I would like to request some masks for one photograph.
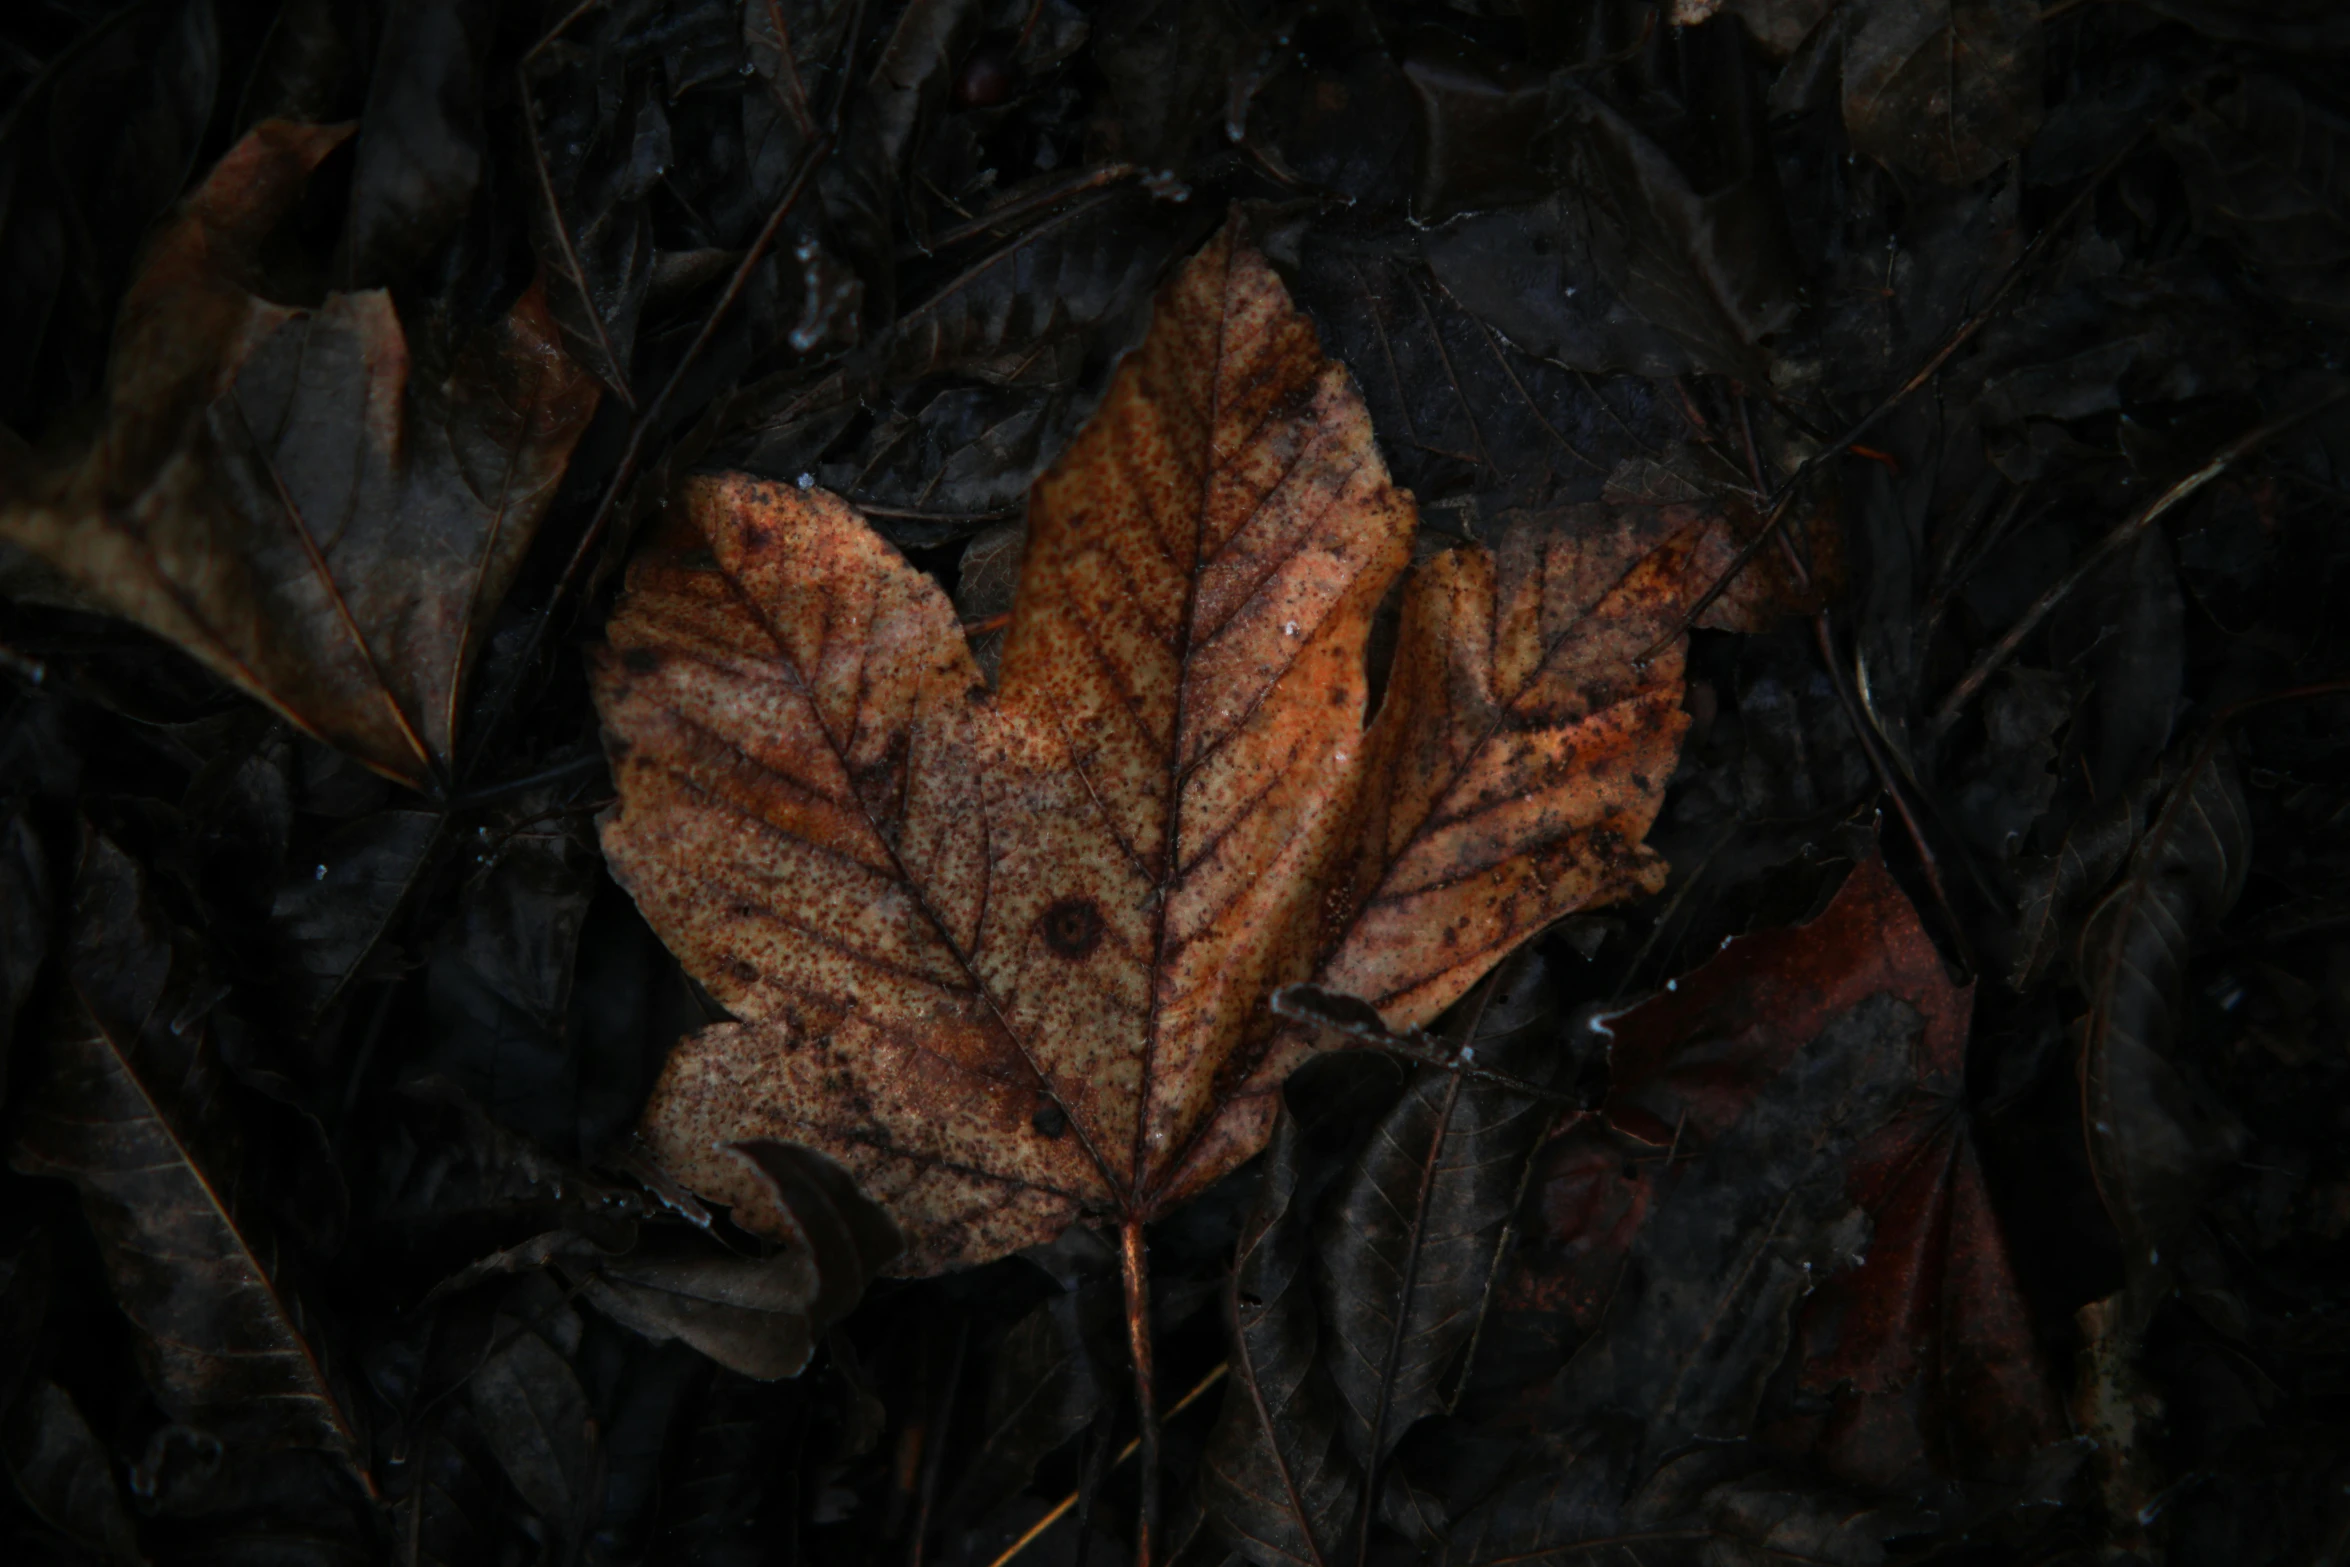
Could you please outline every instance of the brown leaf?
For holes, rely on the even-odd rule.
[[[595,406],[597,388],[564,357],[541,289],[534,283],[495,325],[408,336],[387,291],[331,294],[312,309],[264,298],[267,242],[300,199],[309,174],[350,130],[267,120],[234,146],[153,240],[121,308],[96,435],[85,445],[49,453],[7,482],[0,538],[42,555],[94,604],[147,626],[298,723],[393,779],[424,789],[447,771],[464,675]]]
[[[1230,226],[1163,291],[1148,340],[1120,369],[1095,419],[1037,487],[998,691],[988,692],[945,595],[831,494],[726,475],[690,481],[671,532],[637,561],[593,675],[622,802],[603,823],[610,864],[687,967],[739,1021],[706,1030],[675,1049],[641,1127],[662,1164],[752,1228],[781,1233],[780,1215],[722,1146],[757,1137],[802,1143],[838,1160],[904,1229],[912,1273],[973,1263],[1050,1236],[1080,1213],[1148,1221],[1253,1153],[1269,1131],[1280,1083],[1320,1042],[1266,1007],[1276,986],[1306,979],[1370,1000],[1395,1028],[1424,1025],[1517,944],[1566,911],[1657,887],[1663,863],[1642,847],[1683,730],[1678,646],[1635,666],[1729,553],[1702,517],[1635,510],[1513,530],[1498,556],[1470,547],[1436,557],[1409,587],[1387,696],[1367,731],[1365,649],[1372,613],[1407,561],[1414,508],[1388,481],[1359,397],[1253,246]]]

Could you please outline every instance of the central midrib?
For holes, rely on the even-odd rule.
[[[1188,707],[1188,678],[1200,579],[1204,571],[1208,505],[1216,477],[1216,441],[1225,363],[1226,331],[1231,311],[1232,251],[1228,249],[1223,262],[1203,430],[1203,454],[1194,519],[1193,551],[1177,628],[1176,688],[1165,769],[1164,822],[1160,870],[1153,896],[1150,994],[1145,1023],[1126,1211],[1132,1216],[1144,1213],[1157,1048],[1167,970],[1168,904],[1178,876],[1184,770],[1178,766]]]

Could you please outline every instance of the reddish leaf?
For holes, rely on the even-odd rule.
[[[1538,1222],[1515,1299],[1567,1313],[1579,1329],[1591,1328],[1641,1227],[1675,1220],[1652,1180],[1658,1151],[1695,1158],[1741,1122],[1759,1095],[1827,1025],[1873,997],[1893,995],[1925,1020],[1911,1064],[1912,1085],[1892,1114],[1863,1140],[1846,1165],[1846,1193],[1872,1221],[1866,1258],[1813,1293],[1798,1318],[1802,1391],[1824,1396],[1829,1413],[1775,1429],[1777,1440],[1809,1448],[1839,1478],[1892,1487],[1940,1474],[1994,1474],[2063,1434],[2058,1406],[2034,1341],[1971,1138],[1962,1093],[1973,987],[1953,985],[1912,907],[1879,860],[1857,866],[1827,910],[1808,924],[1739,939],[1659,996],[1608,1022],[1614,1083],[1602,1116],[1579,1118],[1557,1132],[1537,1172]]]

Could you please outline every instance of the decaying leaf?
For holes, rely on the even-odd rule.
[[[1511,1086],[1517,1072],[1547,1073],[1559,1066],[1557,1009],[1542,959],[1531,950],[1519,953],[1494,976],[1461,1047],[1497,1079],[1421,1064],[1380,1114],[1325,1114],[1359,1145],[1325,1192],[1303,1179],[1311,1158],[1296,1114],[1278,1120],[1238,1248],[1232,1284],[1233,1380],[1206,1453],[1202,1498],[1212,1527],[1247,1558],[1262,1563],[1342,1559],[1357,1529],[1366,1473],[1384,1475],[1383,1503],[1391,1504],[1405,1482],[1382,1468],[1414,1424],[1447,1408],[1506,1246],[1526,1161],[1553,1107]]]
[[[2030,142],[2041,118],[2041,22],[2038,8],[2026,0],[1880,0],[1859,10],[1844,60],[1843,113],[1854,150],[1908,173],[1950,184],[1966,184],[1983,177]]]
[[[2237,1152],[2241,1131],[2199,1083],[2179,1044],[2186,966],[2199,933],[2231,910],[2244,888],[2251,860],[2251,821],[2232,755],[2223,744],[2207,740],[2190,751],[2135,847],[2125,873],[2086,916],[2076,955],[2079,982],[2090,1008],[2082,1026],[2080,1076],[2085,1135],[2100,1196],[2124,1241],[2133,1276],[2160,1269],[2163,1251],[2191,1222],[2210,1179]]]
[[[133,1521],[109,1457],[69,1393],[45,1378],[31,1386],[0,1421],[0,1461],[20,1496],[40,1519],[80,1548],[81,1558],[116,1564],[142,1564]]]
[[[365,1482],[363,1442],[289,1277],[290,1263],[274,1234],[235,1085],[213,1041],[206,1014],[220,997],[189,937],[169,925],[150,899],[144,873],[113,841],[88,832],[73,892],[61,994],[46,1033],[50,1068],[23,1101],[10,1163],[21,1172],[66,1178],[78,1186],[115,1294],[134,1331],[143,1367],[160,1406],[175,1420],[267,1447],[307,1448],[334,1454]]]
[[[1925,1484],[1938,1474],[2004,1475],[2061,1433],[2061,1423],[1970,1132],[1962,1091],[1972,988],[1952,985],[1911,904],[1877,859],[1857,865],[1826,910],[1808,924],[1740,939],[1648,1003],[1608,1021],[1613,1082],[1603,1127],[1568,1122],[1538,1176],[1537,1200],[1548,1221],[1528,1255],[1528,1276],[1568,1311],[1597,1325],[1607,1299],[1627,1289],[1655,1235],[1686,1246],[1698,1188],[1652,1173],[1644,1155],[1665,1148],[1750,1194],[1769,1189],[1768,1159],[1832,1123],[1844,1122],[1825,1194],[1830,1209],[1865,1214],[1863,1255],[1818,1284],[1794,1310],[1799,1385],[1818,1410],[1778,1439],[1805,1447],[1839,1479],[1889,1488]],[[1802,1081],[1801,1061],[1872,1008],[1894,1009],[1876,1030],[1870,1068],[1891,1071],[1860,1112]],[[1792,1224],[1791,1209],[1752,1233]]]
[[[267,120],[234,146],[154,238],[121,308],[96,438],[1,475],[0,538],[43,556],[91,602],[149,627],[309,730],[395,780],[426,789],[447,773],[465,674],[596,402],[596,387],[564,357],[541,290],[534,285],[493,325],[409,334],[387,290],[330,294],[312,309],[270,299],[269,243],[317,166],[350,130]]]
[[[1523,525],[1495,553],[1459,548],[1422,566],[1405,596],[1389,688],[1369,728],[1364,648],[1372,613],[1407,559],[1413,507],[1389,485],[1354,387],[1235,224],[1167,285],[1146,344],[1121,367],[1094,421],[1037,487],[999,690],[987,691],[944,594],[829,493],[724,476],[690,482],[674,528],[637,561],[593,675],[621,800],[602,828],[612,869],[696,978],[737,1017],[676,1048],[642,1128],[664,1166],[756,1230],[778,1228],[770,1202],[718,1146],[756,1137],[802,1142],[841,1162],[905,1230],[911,1273],[977,1262],[1054,1234],[1080,1213],[1147,1222],[1255,1152],[1271,1125],[1279,1084],[1319,1043],[1266,1008],[1271,989],[1301,979],[1371,1000],[1394,1027],[1423,1025],[1521,941],[1564,912],[1658,886],[1663,865],[1641,845],[1684,730],[1677,644],[1636,665],[1728,555],[1702,518],[1626,510],[1586,534]]]

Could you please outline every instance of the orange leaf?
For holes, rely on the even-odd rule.
[[[1497,557],[1471,547],[1436,557],[1410,584],[1384,706],[1366,730],[1373,615],[1409,557],[1414,508],[1389,482],[1358,393],[1237,226],[1229,226],[1162,293],[1148,341],[1119,369],[1099,413],[1037,487],[999,690],[988,691],[946,596],[833,495],[734,475],[688,481],[678,524],[635,562],[593,677],[621,798],[602,826],[610,864],[665,940],[735,1018],[677,1046],[640,1127],[660,1163],[754,1229],[781,1229],[726,1147],[749,1137],[801,1142],[841,1162],[906,1231],[911,1272],[975,1263],[1051,1236],[1080,1213],[1147,1222],[1255,1152],[1268,1131],[1281,1081],[1324,1041],[1271,1015],[1272,990],[1305,979],[1369,997],[1396,1028],[1425,1024],[1519,943],[1570,910],[1656,888],[1664,865],[1643,846],[1683,730],[1679,647],[1635,667],[1730,552],[1703,513],[1629,509],[1521,525]]]

